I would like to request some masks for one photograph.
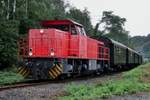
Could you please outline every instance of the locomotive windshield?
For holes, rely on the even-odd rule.
[[[69,25],[50,25],[45,28],[53,28],[58,29],[63,31],[67,31],[68,33],[69,29]]]

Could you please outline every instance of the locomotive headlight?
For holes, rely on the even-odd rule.
[[[29,56],[32,56],[33,55],[32,50],[32,48],[30,48],[29,51]]]
[[[29,52],[29,56],[32,56],[33,55],[32,52]]]
[[[55,49],[51,48],[50,53],[51,56],[54,56],[55,55],[54,50]]]
[[[41,28],[40,33],[44,33],[44,30],[42,29]]]
[[[53,56],[56,54],[53,52],[50,53],[52,57]]]

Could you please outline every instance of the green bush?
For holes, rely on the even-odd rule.
[[[8,67],[10,67],[15,64],[16,64],[17,60],[17,45],[18,33],[18,29],[19,21],[13,20],[0,20],[0,69],[3,68],[10,66]]]
[[[71,84],[66,87],[66,91],[67,91],[69,95],[67,96],[62,97],[59,99],[70,100],[84,100],[98,98],[105,97],[113,95],[122,95],[130,93],[135,93],[139,91],[146,91],[150,89],[150,83],[146,83],[142,81],[141,80],[142,77],[149,76],[150,78],[150,73],[145,69],[149,67],[150,63],[148,63],[140,66],[130,71],[123,73],[122,78],[123,79],[117,80],[112,80],[107,82],[94,85],[79,85]]]
[[[138,67],[127,72],[126,72],[122,75],[123,77],[123,79],[133,80],[132,81],[134,80],[135,81],[140,81],[140,78],[145,76],[149,75],[149,72],[146,70],[145,70],[148,66],[149,68],[150,63],[146,63],[148,64],[141,65]]]
[[[24,80],[24,78],[20,75],[12,71],[0,71],[0,85],[12,84],[13,83],[19,82]]]

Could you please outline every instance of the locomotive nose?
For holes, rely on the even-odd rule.
[[[49,68],[48,63],[47,62],[43,62],[39,60],[37,61],[32,62],[31,71],[32,78],[37,80],[42,79],[48,79],[47,69]]]
[[[61,64],[55,64],[49,68],[48,66],[44,66],[43,64],[39,64],[37,67],[37,65],[33,67],[35,68],[32,68],[32,77],[37,80],[42,79],[50,79],[48,78],[53,79],[54,79],[58,77],[62,72],[63,68]]]
[[[42,79],[48,79],[48,77],[46,73],[46,71],[43,67],[42,69],[42,66],[38,66],[37,68],[37,65],[35,69],[34,67],[32,70],[32,75],[33,79],[37,80]]]
[[[31,71],[31,77],[36,80],[47,79],[53,79],[57,78],[61,73],[62,75],[63,67],[60,63],[56,62],[52,61],[54,60],[44,59],[38,59],[40,60],[35,59],[37,60],[33,59],[30,61],[30,64],[28,64],[28,67]]]

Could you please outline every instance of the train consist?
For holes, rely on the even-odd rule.
[[[119,70],[124,68],[127,69],[131,68],[138,65],[142,63],[142,57],[140,54],[124,45],[113,40],[106,38],[103,37],[98,40],[93,39],[86,36],[86,34],[82,25],[78,23],[71,20],[54,20],[52,21],[42,21],[40,25],[44,28],[42,29],[30,29],[27,38],[21,39],[18,43],[19,48],[18,52],[18,56],[19,62],[21,62],[18,69],[18,73],[24,76],[25,77],[31,77],[34,79],[54,79],[63,76],[81,75],[86,74],[90,74],[94,73],[99,74],[105,71],[115,70]]]

